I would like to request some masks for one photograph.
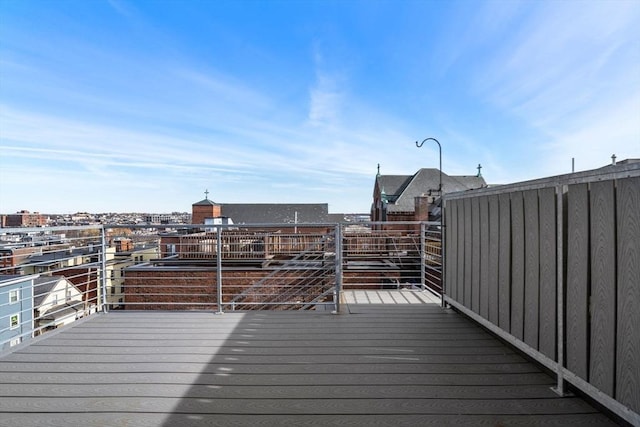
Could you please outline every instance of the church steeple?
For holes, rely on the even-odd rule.
[[[205,193],[205,199],[202,200],[193,204],[192,205],[192,224],[204,224],[206,218],[216,218],[221,216],[221,206],[208,198],[209,192],[207,188],[204,193]]]

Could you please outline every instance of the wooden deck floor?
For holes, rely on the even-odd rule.
[[[444,311],[434,304],[399,305],[349,304],[344,315],[315,312],[239,312],[220,315],[201,312],[118,312],[96,315],[0,357],[0,426],[218,426],[310,425],[423,426],[515,426],[556,425],[603,426],[615,424],[580,398],[560,398],[550,390],[554,380],[468,320],[452,311]]]
[[[395,290],[346,290],[342,292],[342,301],[348,304],[440,304],[440,299],[428,291],[423,291],[407,289]]]

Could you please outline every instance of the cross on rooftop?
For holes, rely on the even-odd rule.
[[[209,192],[207,188],[205,191],[205,199],[208,200],[208,196]]]

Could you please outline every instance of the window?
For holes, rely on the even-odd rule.
[[[20,290],[18,289],[13,289],[15,290],[10,290],[9,297],[9,303],[12,304],[16,303],[19,301],[20,297]]]
[[[19,318],[19,314],[15,314],[10,316],[10,329],[14,329],[18,328],[20,323]]]

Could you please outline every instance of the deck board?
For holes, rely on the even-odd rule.
[[[555,380],[460,314],[425,302],[392,304],[349,304],[344,314],[305,312],[239,312],[216,315],[200,312],[115,312],[91,317],[0,356],[0,425],[42,426],[53,425],[134,425],[138,426],[255,425],[522,425],[615,425],[606,416],[579,398],[560,398],[550,390]]]

